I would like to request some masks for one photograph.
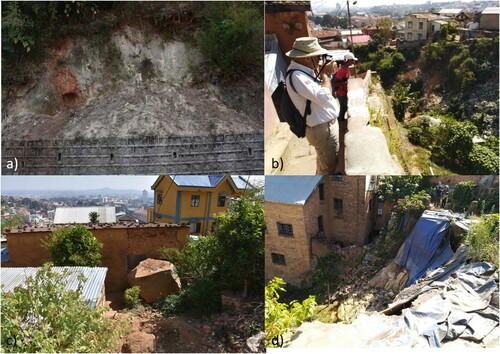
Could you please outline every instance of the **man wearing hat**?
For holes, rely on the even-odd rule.
[[[338,87],[337,93],[337,97],[339,101],[340,107],[340,111],[338,119],[341,125],[345,120],[345,115],[347,111],[348,107],[348,102],[347,93],[348,89],[347,82],[351,75],[349,67],[356,61],[359,60],[351,53],[346,53],[344,56],[344,62],[336,73],[336,76],[333,84]]]
[[[310,144],[314,146],[317,154],[316,165],[316,175],[333,175],[338,164],[339,139],[339,132],[337,118],[339,113],[339,109],[336,101],[332,95],[332,89],[330,80],[327,75],[333,67],[324,65],[320,80],[316,78],[319,73],[319,63],[322,56],[326,59],[327,51],[320,46],[317,38],[309,37],[302,37],[296,39],[291,50],[285,54],[293,59],[287,70],[297,69],[287,76],[286,81],[289,96],[299,112],[305,112],[307,100],[311,100],[311,113],[306,116],[306,138]]]

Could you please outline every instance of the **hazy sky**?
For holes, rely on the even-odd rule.
[[[124,175],[114,176],[104,176],[1,176],[1,190],[84,190],[106,188],[118,189],[149,190],[152,185],[158,176],[128,176]]]
[[[357,5],[352,5],[354,1],[350,1],[351,8],[358,6],[361,7],[368,7],[380,5],[391,5],[396,4],[400,5],[407,4],[424,4],[428,2],[425,0],[357,0]],[[346,3],[346,1],[334,0],[311,0],[312,8],[315,9],[322,6],[333,7],[338,3],[343,7]],[[431,1],[431,3],[445,2],[456,1],[454,0],[441,0],[437,1]],[[461,0],[465,2],[469,2],[472,0]]]

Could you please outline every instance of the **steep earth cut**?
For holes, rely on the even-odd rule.
[[[39,78],[20,87],[11,88],[4,103],[2,124],[3,138],[7,140],[67,139],[84,138],[162,136],[179,135],[204,135],[258,132],[263,130],[262,122],[263,112],[262,88],[258,80],[248,80],[223,84],[212,82],[203,67],[206,63],[199,50],[190,43],[177,40],[165,40],[159,35],[150,30],[127,25],[115,30],[108,41],[78,37],[62,39],[50,52],[49,56],[41,65],[47,68]]]

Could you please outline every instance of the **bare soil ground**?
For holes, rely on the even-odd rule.
[[[125,309],[122,293],[107,294],[107,305],[111,308],[108,312],[107,316],[123,322],[127,332],[122,338],[116,349],[117,352],[162,352],[179,353],[222,352],[247,352],[246,339],[263,329],[264,308],[262,303],[249,303],[244,306],[244,310],[240,312],[227,310],[207,317],[197,318],[187,314],[176,316],[164,317],[156,310],[149,307],[142,307],[132,310]],[[262,342],[259,351],[263,352],[265,349]]]

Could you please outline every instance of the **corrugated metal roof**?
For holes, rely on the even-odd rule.
[[[115,207],[111,206],[101,207],[102,206],[96,207],[57,207],[55,213],[54,220],[54,224],[69,224],[74,223],[81,224],[90,223],[89,214],[91,212],[97,212],[99,215],[99,223],[116,223],[116,212]]]
[[[307,200],[321,180],[323,176],[266,176],[265,181],[265,200],[268,201],[292,204],[297,204],[304,205]]]
[[[500,14],[500,7],[486,7],[482,12],[483,16],[485,14]]]
[[[68,273],[65,278],[67,282],[65,288],[67,290],[76,290],[79,282],[78,277],[79,274],[83,274],[86,279],[82,292],[84,299],[89,301],[89,306],[95,308],[100,297],[107,271],[107,267],[52,267],[51,269],[56,272],[62,274],[66,269]],[[41,268],[39,267],[33,267],[7,268],[3,267],[0,271],[2,292],[8,292],[12,291],[19,286],[25,286],[25,282],[27,278],[35,276]]]

